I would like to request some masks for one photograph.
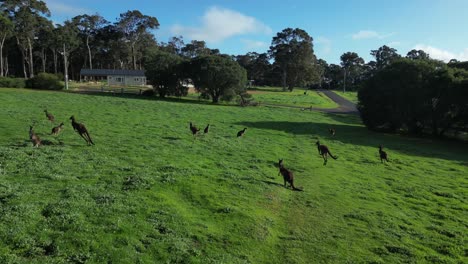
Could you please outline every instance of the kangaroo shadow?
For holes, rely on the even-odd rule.
[[[270,185],[276,186],[288,189],[289,189],[291,188],[286,187],[282,184],[275,182],[264,180],[259,180],[259,181],[264,183]],[[293,191],[303,191],[303,189],[299,187],[300,188],[295,189],[291,189]]]

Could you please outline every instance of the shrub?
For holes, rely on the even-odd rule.
[[[54,74],[44,73],[39,73],[38,75],[26,81],[26,86],[29,88],[37,89],[54,90],[60,90],[64,88],[64,86],[60,81],[58,77]]]
[[[16,78],[4,77],[0,77],[0,87],[15,88],[25,88],[26,86],[25,79],[23,78]]]

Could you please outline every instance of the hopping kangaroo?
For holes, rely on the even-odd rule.
[[[36,135],[33,129],[33,126],[30,126],[29,134],[30,138],[31,142],[32,140],[33,146],[34,147],[39,147],[37,146],[41,145],[41,141],[39,137],[39,136]]]
[[[300,190],[298,191],[302,190],[297,188],[294,186],[294,177],[292,172],[284,167],[283,163],[283,159],[280,159],[278,163],[279,167],[279,173],[277,174],[281,174],[283,176],[284,182],[284,187],[286,187],[286,183],[289,183],[291,188],[294,190]]]
[[[60,124],[60,125],[53,128],[52,127],[51,135],[58,135],[63,128],[64,124],[63,122],[61,123]]]
[[[384,163],[384,159],[387,163],[388,161],[387,154],[386,152],[381,149],[383,149],[382,145],[379,145],[379,155],[382,163]]]
[[[334,159],[336,160],[338,157],[333,156],[326,145],[321,145],[319,141],[317,141],[316,144],[318,148],[319,154],[323,157],[324,161],[323,165],[326,165],[327,163],[328,158],[328,154]]]
[[[194,137],[200,130],[201,129],[199,129],[190,122],[190,129]]]
[[[87,145],[94,145],[94,144],[84,124],[76,122],[74,116],[72,116],[71,115],[70,120],[72,120],[72,126],[74,130],[78,132],[83,139],[89,144]]]
[[[329,133],[333,136],[335,136],[336,132],[337,131],[333,128],[329,128],[328,131],[329,129]]]
[[[46,110],[44,110],[46,116],[49,121],[54,122],[55,119],[53,115]]]

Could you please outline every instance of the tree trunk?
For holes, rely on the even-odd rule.
[[[34,77],[34,73],[33,58],[33,52],[31,40],[28,38],[27,37],[28,42],[29,54],[29,64],[30,78],[32,78]]]
[[[56,49],[54,49],[56,48],[52,49],[53,54],[54,68],[54,73],[56,74],[58,73],[57,69],[58,57]]]
[[[41,56],[42,58],[42,72],[46,72],[46,57],[45,48],[42,48]]]
[[[67,58],[66,47],[64,43],[63,45],[63,49],[64,65],[65,85],[65,89],[68,90],[68,65]]]
[[[5,68],[4,66],[5,70],[4,76],[8,76],[9,72],[8,58],[8,54],[6,57],[5,55],[5,64],[4,62]]]
[[[93,69],[92,63],[91,50],[89,44],[89,34],[86,39],[86,44],[88,49],[89,63],[89,68],[92,69]]]
[[[132,43],[131,49],[132,55],[133,69],[136,70],[137,70],[136,60],[135,49],[135,43]]]
[[[282,81],[283,91],[286,91],[286,87],[287,83],[286,85],[287,79],[287,73],[286,69],[283,69],[282,77]]]
[[[4,76],[4,72],[3,55],[3,48],[6,37],[6,34],[4,34],[2,39],[0,43],[0,76],[2,77]]]

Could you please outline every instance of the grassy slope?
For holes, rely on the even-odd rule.
[[[356,104],[358,103],[357,91],[348,91],[344,93],[343,92],[343,91],[334,90],[332,91],[339,95],[343,97]]]
[[[294,89],[293,92],[288,92],[290,91],[283,92],[280,87],[259,87],[251,92],[254,99],[258,102],[268,104],[273,104],[293,106],[302,107],[310,107],[333,108],[337,107],[336,103],[335,103],[326,96],[319,92],[313,91],[307,91],[307,95],[304,95],[304,89]]]
[[[377,134],[367,131],[355,117],[273,108],[244,108],[35,91],[2,89],[0,95],[1,106],[0,127],[0,263],[13,262],[81,261],[127,263],[145,262],[245,263],[402,262],[466,262],[467,188],[466,168],[468,156],[466,145]],[[303,193],[285,189],[274,165],[278,158],[284,158],[286,167],[294,171],[296,185],[305,188]],[[87,125],[97,146],[89,147],[71,128],[68,118],[72,114]],[[318,136],[340,158],[324,167],[313,143]],[[52,125],[45,121],[44,108],[55,114],[57,122],[66,121],[66,128],[57,139],[47,135]],[[37,119],[36,131],[50,144],[34,150],[28,140],[28,124]],[[214,124],[209,134],[193,140],[188,128],[189,120],[200,126]],[[391,162],[387,165],[379,164],[377,144],[384,144]],[[331,123],[337,130],[336,138],[330,138],[326,130]],[[248,126],[245,138],[235,139],[236,131]]]

